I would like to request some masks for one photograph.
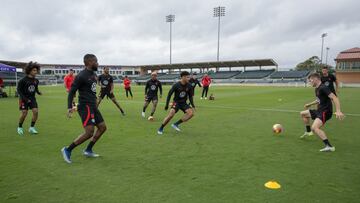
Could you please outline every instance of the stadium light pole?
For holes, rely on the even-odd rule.
[[[167,15],[166,18],[166,22],[170,24],[170,66],[172,63],[172,23],[175,22],[175,15],[169,14],[171,15]]]
[[[326,65],[328,65],[328,53],[330,48],[328,47],[326,47]]]
[[[323,33],[321,36],[322,40],[321,53],[320,65],[322,65],[323,61],[323,53],[324,39],[327,35],[327,33]]]
[[[218,36],[217,53],[217,61],[219,61],[219,57],[220,43],[220,21],[221,17],[224,17],[225,15],[225,7],[219,6],[217,7],[215,7],[214,10],[213,17],[219,18],[218,19]]]

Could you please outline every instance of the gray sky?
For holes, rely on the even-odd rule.
[[[83,55],[87,53],[97,54],[100,64],[109,64],[132,65],[169,63],[169,26],[165,21],[165,16],[171,13],[176,15],[176,21],[173,28],[173,63],[208,61],[216,61],[217,39],[217,19],[213,18],[213,8],[220,5],[226,7],[226,15],[222,20],[220,60],[226,60],[272,58],[279,63],[280,68],[291,68],[301,61],[314,55],[320,55],[321,47],[321,40],[320,36],[324,31],[329,34],[325,41],[325,47],[330,47],[329,60],[332,64],[338,52],[353,47],[360,46],[360,0],[255,0],[251,1],[237,0],[153,0],[80,0],[76,1],[64,0],[60,1],[38,0],[1,0],[0,37],[0,59],[24,61],[35,60],[41,63],[68,63],[81,64]]]

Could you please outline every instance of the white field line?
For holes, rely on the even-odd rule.
[[[197,105],[197,107],[214,108],[230,109],[239,110],[247,110],[260,111],[277,112],[294,113],[298,113],[301,111],[299,110],[281,109],[270,108],[266,108],[242,107],[227,106],[213,105]],[[143,104],[145,102],[139,101],[121,100],[120,103],[121,106],[121,102],[136,103],[141,103]],[[343,113],[347,116],[360,117],[360,114],[354,113]],[[158,104],[165,104],[165,102],[158,102]]]

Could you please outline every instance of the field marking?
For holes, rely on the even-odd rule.
[[[239,107],[229,106],[211,105],[197,105],[197,107],[214,108],[230,109],[241,110],[246,110],[261,111],[276,112],[295,113],[300,113],[301,110],[280,109],[270,108],[263,108],[245,107]],[[142,101],[137,101],[131,100],[133,101],[125,100],[119,100],[121,106],[121,102],[138,103],[145,103]],[[360,117],[360,114],[354,113],[343,113],[346,115],[344,116]],[[158,104],[165,104],[165,102],[158,102]]]

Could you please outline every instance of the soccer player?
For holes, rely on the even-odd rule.
[[[128,99],[129,93],[132,99],[133,97],[133,95],[131,89],[131,80],[127,77],[129,76],[125,76],[124,80],[123,81],[124,87],[126,92],[126,96]]]
[[[178,110],[182,110],[185,114],[182,118],[170,126],[173,128],[177,131],[181,131],[179,127],[180,124],[187,121],[193,117],[195,109],[195,106],[193,100],[192,86],[189,82],[190,78],[190,73],[186,71],[182,71],[180,75],[181,78],[179,82],[175,83],[170,90],[167,97],[165,108],[165,110],[168,110],[170,100],[172,96],[174,93],[174,97],[170,112],[169,113],[167,117],[163,120],[163,122],[158,130],[158,134],[162,136],[164,128],[168,123],[174,116],[178,111]],[[187,100],[188,98],[192,107],[192,109],[188,103],[187,105]]]
[[[154,118],[153,116],[156,110],[156,109],[158,102],[158,90],[160,90],[160,98],[162,98],[162,86],[161,82],[157,79],[157,73],[155,72],[154,71],[151,75],[151,79],[147,81],[145,88],[145,103],[143,107],[142,116],[144,119],[145,117],[145,111],[151,101],[153,104],[152,110],[148,120],[153,120]]]
[[[331,152],[335,151],[335,147],[331,145],[325,133],[321,128],[325,124],[327,120],[331,119],[333,112],[332,102],[334,102],[336,110],[335,114],[337,119],[341,120],[344,118],[344,114],[340,111],[340,102],[337,96],[333,93],[330,90],[327,86],[321,83],[321,78],[318,73],[314,73],[310,74],[308,78],[310,83],[315,89],[315,94],[317,99],[311,103],[305,104],[305,111],[300,112],[302,118],[306,126],[306,130],[305,134],[300,137],[301,138],[312,135],[312,131],[313,132],[318,135],[325,145],[325,148],[321,149],[320,152]],[[308,110],[309,106],[310,107],[314,105],[318,105],[317,110]],[[314,120],[314,121],[310,129],[310,118]]]
[[[338,94],[339,90],[339,83],[335,75],[329,73],[328,67],[324,66],[323,68],[322,66],[322,71],[321,80],[322,84],[326,85],[330,90],[330,91],[336,95]],[[334,87],[334,81],[336,85],[336,90]]]
[[[209,87],[211,83],[212,82],[210,76],[209,78],[208,74],[205,74],[202,79],[202,83],[203,87],[202,95],[200,99],[207,99],[207,95],[208,93]]]
[[[72,69],[70,69],[68,74],[64,77],[64,85],[66,89],[67,94],[70,91],[71,87],[72,84],[75,78],[74,74],[74,70]],[[73,103],[73,107],[77,106],[76,105],[74,100]]]
[[[76,91],[79,91],[79,100],[78,111],[79,115],[82,120],[82,124],[84,128],[84,132],[79,136],[67,147],[63,147],[61,150],[62,155],[65,161],[70,164],[71,163],[71,154],[73,149],[87,140],[90,139],[90,141],[87,147],[83,152],[83,155],[89,157],[99,157],[99,155],[93,152],[93,147],[103,134],[106,130],[106,125],[101,114],[96,105],[97,103],[96,93],[97,77],[95,73],[98,68],[98,64],[96,56],[92,54],[85,54],[84,59],[85,69],[80,72],[76,77],[72,85],[68,95],[68,111],[67,115],[70,119],[74,111],[72,107],[72,101]],[[94,126],[98,127],[97,128],[96,133]]]
[[[191,81],[189,81],[192,87],[193,96],[194,96],[195,90],[196,85],[199,85],[197,86],[202,87],[199,81],[196,77],[196,73],[192,73],[190,80]]]
[[[38,134],[38,132],[34,127],[36,122],[38,118],[38,105],[36,100],[35,93],[42,95],[38,88],[39,81],[35,78],[37,74],[40,70],[40,66],[38,63],[30,61],[25,68],[25,72],[26,76],[19,81],[17,89],[17,92],[19,96],[19,108],[21,112],[19,120],[19,124],[17,129],[17,133],[21,136],[25,134],[22,126],[25,119],[28,113],[28,110],[31,109],[32,111],[32,117],[31,126],[29,129],[29,133],[34,134]]]
[[[97,105],[98,107],[104,97],[107,96],[107,98],[110,98],[120,111],[123,116],[125,115],[125,113],[123,109],[121,108],[114,95],[114,87],[113,78],[109,73],[109,69],[108,67],[104,67],[103,70],[103,74],[98,77],[98,82],[101,87],[101,90],[98,98]]]

